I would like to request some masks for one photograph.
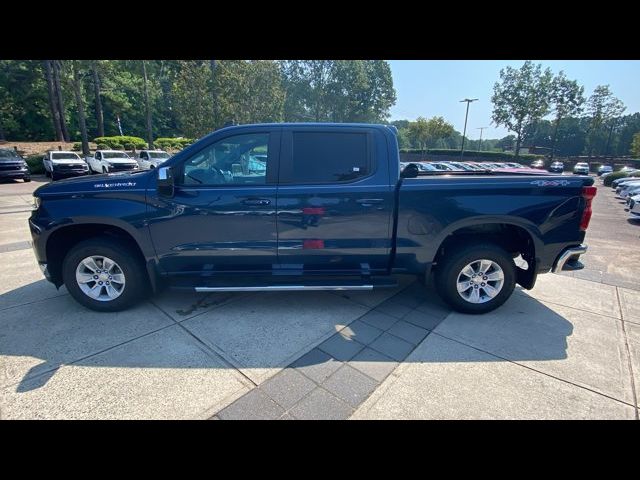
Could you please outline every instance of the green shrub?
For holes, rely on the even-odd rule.
[[[93,141],[97,144],[105,145],[111,149],[121,149],[125,148],[132,149],[134,148],[139,149],[143,149],[147,147],[147,143],[143,139],[139,137],[127,136],[112,136],[110,137],[96,137]],[[128,147],[129,144],[132,147]]]
[[[135,144],[130,142],[125,142],[123,146],[124,146],[125,150],[132,150],[136,148],[136,146]]]
[[[96,148],[98,149],[96,150],[105,150],[110,148],[107,144],[99,143],[98,143]]]
[[[72,147],[72,150],[75,151],[82,151],[82,143],[80,142],[75,142]]]
[[[611,186],[612,182],[615,180],[629,176],[628,172],[622,172],[618,171],[610,174],[605,177],[603,183],[606,186]]]
[[[43,156],[41,155],[32,155],[25,158],[29,168],[31,174],[44,174],[45,172],[42,160]]]

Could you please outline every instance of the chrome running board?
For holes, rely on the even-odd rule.
[[[241,292],[264,291],[308,291],[331,290],[373,290],[373,285],[367,285],[282,285],[260,286],[239,286],[217,287],[195,287],[195,292],[230,292],[234,291]]]

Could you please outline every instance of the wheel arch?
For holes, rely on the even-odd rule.
[[[49,234],[46,241],[45,248],[48,269],[54,284],[58,287],[62,285],[62,268],[64,260],[70,250],[82,241],[103,236],[117,239],[127,244],[131,250],[142,262],[146,267],[146,274],[153,291],[157,290],[158,279],[153,262],[147,260],[152,255],[144,249],[135,230],[128,224],[120,225],[113,219],[102,221],[94,221],[76,222],[58,227]]]
[[[528,225],[520,221],[508,219],[479,220],[452,225],[444,232],[436,243],[438,246],[434,253],[432,264],[432,269],[437,269],[438,261],[442,259],[449,249],[473,243],[490,243],[498,245],[508,252],[515,258],[520,254],[527,263],[528,269],[517,267],[517,283],[528,289],[532,288],[535,283],[537,274],[538,256],[542,250],[543,246],[539,230],[533,225]]]

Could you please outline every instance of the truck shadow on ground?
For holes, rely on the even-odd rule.
[[[567,359],[567,338],[573,331],[572,323],[556,311],[519,291],[498,310],[482,316],[453,314],[433,292],[417,282],[393,291],[355,292],[306,292],[231,294],[200,294],[165,292],[128,311],[108,314],[87,311],[62,290],[58,292],[48,283],[42,280],[0,295],[0,388],[13,387],[18,393],[42,388],[64,365],[119,368],[202,368],[201,364],[189,364],[189,353],[206,351],[213,357],[220,356],[208,368],[239,368],[257,383],[262,381],[261,376],[250,372],[292,366],[301,367],[332,361],[347,361],[372,350],[366,361],[395,363],[405,361],[410,352],[432,332],[495,354],[494,361],[543,360]],[[453,352],[431,359],[436,362],[468,362]],[[153,350],[147,346],[153,336]],[[308,355],[312,351],[321,355]]]

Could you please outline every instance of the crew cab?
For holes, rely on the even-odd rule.
[[[43,165],[46,177],[51,177],[54,181],[61,178],[73,176],[80,176],[90,174],[89,167],[87,163],[77,153],[70,151],[51,150],[46,152],[43,158]]]
[[[170,154],[162,150],[140,150],[138,158],[138,163],[141,168],[146,170],[156,168],[160,165],[165,161],[171,157]]]
[[[420,171],[415,164],[408,164],[401,174],[396,130],[391,126],[363,124],[285,124],[236,125],[220,129],[186,148],[154,170],[69,179],[40,187],[34,193],[36,207],[29,220],[35,255],[47,279],[59,287],[64,284],[76,301],[96,311],[118,311],[135,303],[149,291],[160,291],[164,285],[200,292],[323,290],[368,290],[396,285],[395,274],[411,274],[434,283],[442,297],[457,311],[480,314],[497,308],[510,297],[517,283],[527,290],[533,288],[538,274],[582,267],[578,259],[587,247],[582,244],[591,215],[591,203],[596,191],[591,177],[480,171]]]
[[[86,160],[91,170],[96,173],[106,173],[126,171],[134,171],[140,168],[137,162],[126,153],[122,151],[114,150],[96,150],[93,156],[86,157]]]

